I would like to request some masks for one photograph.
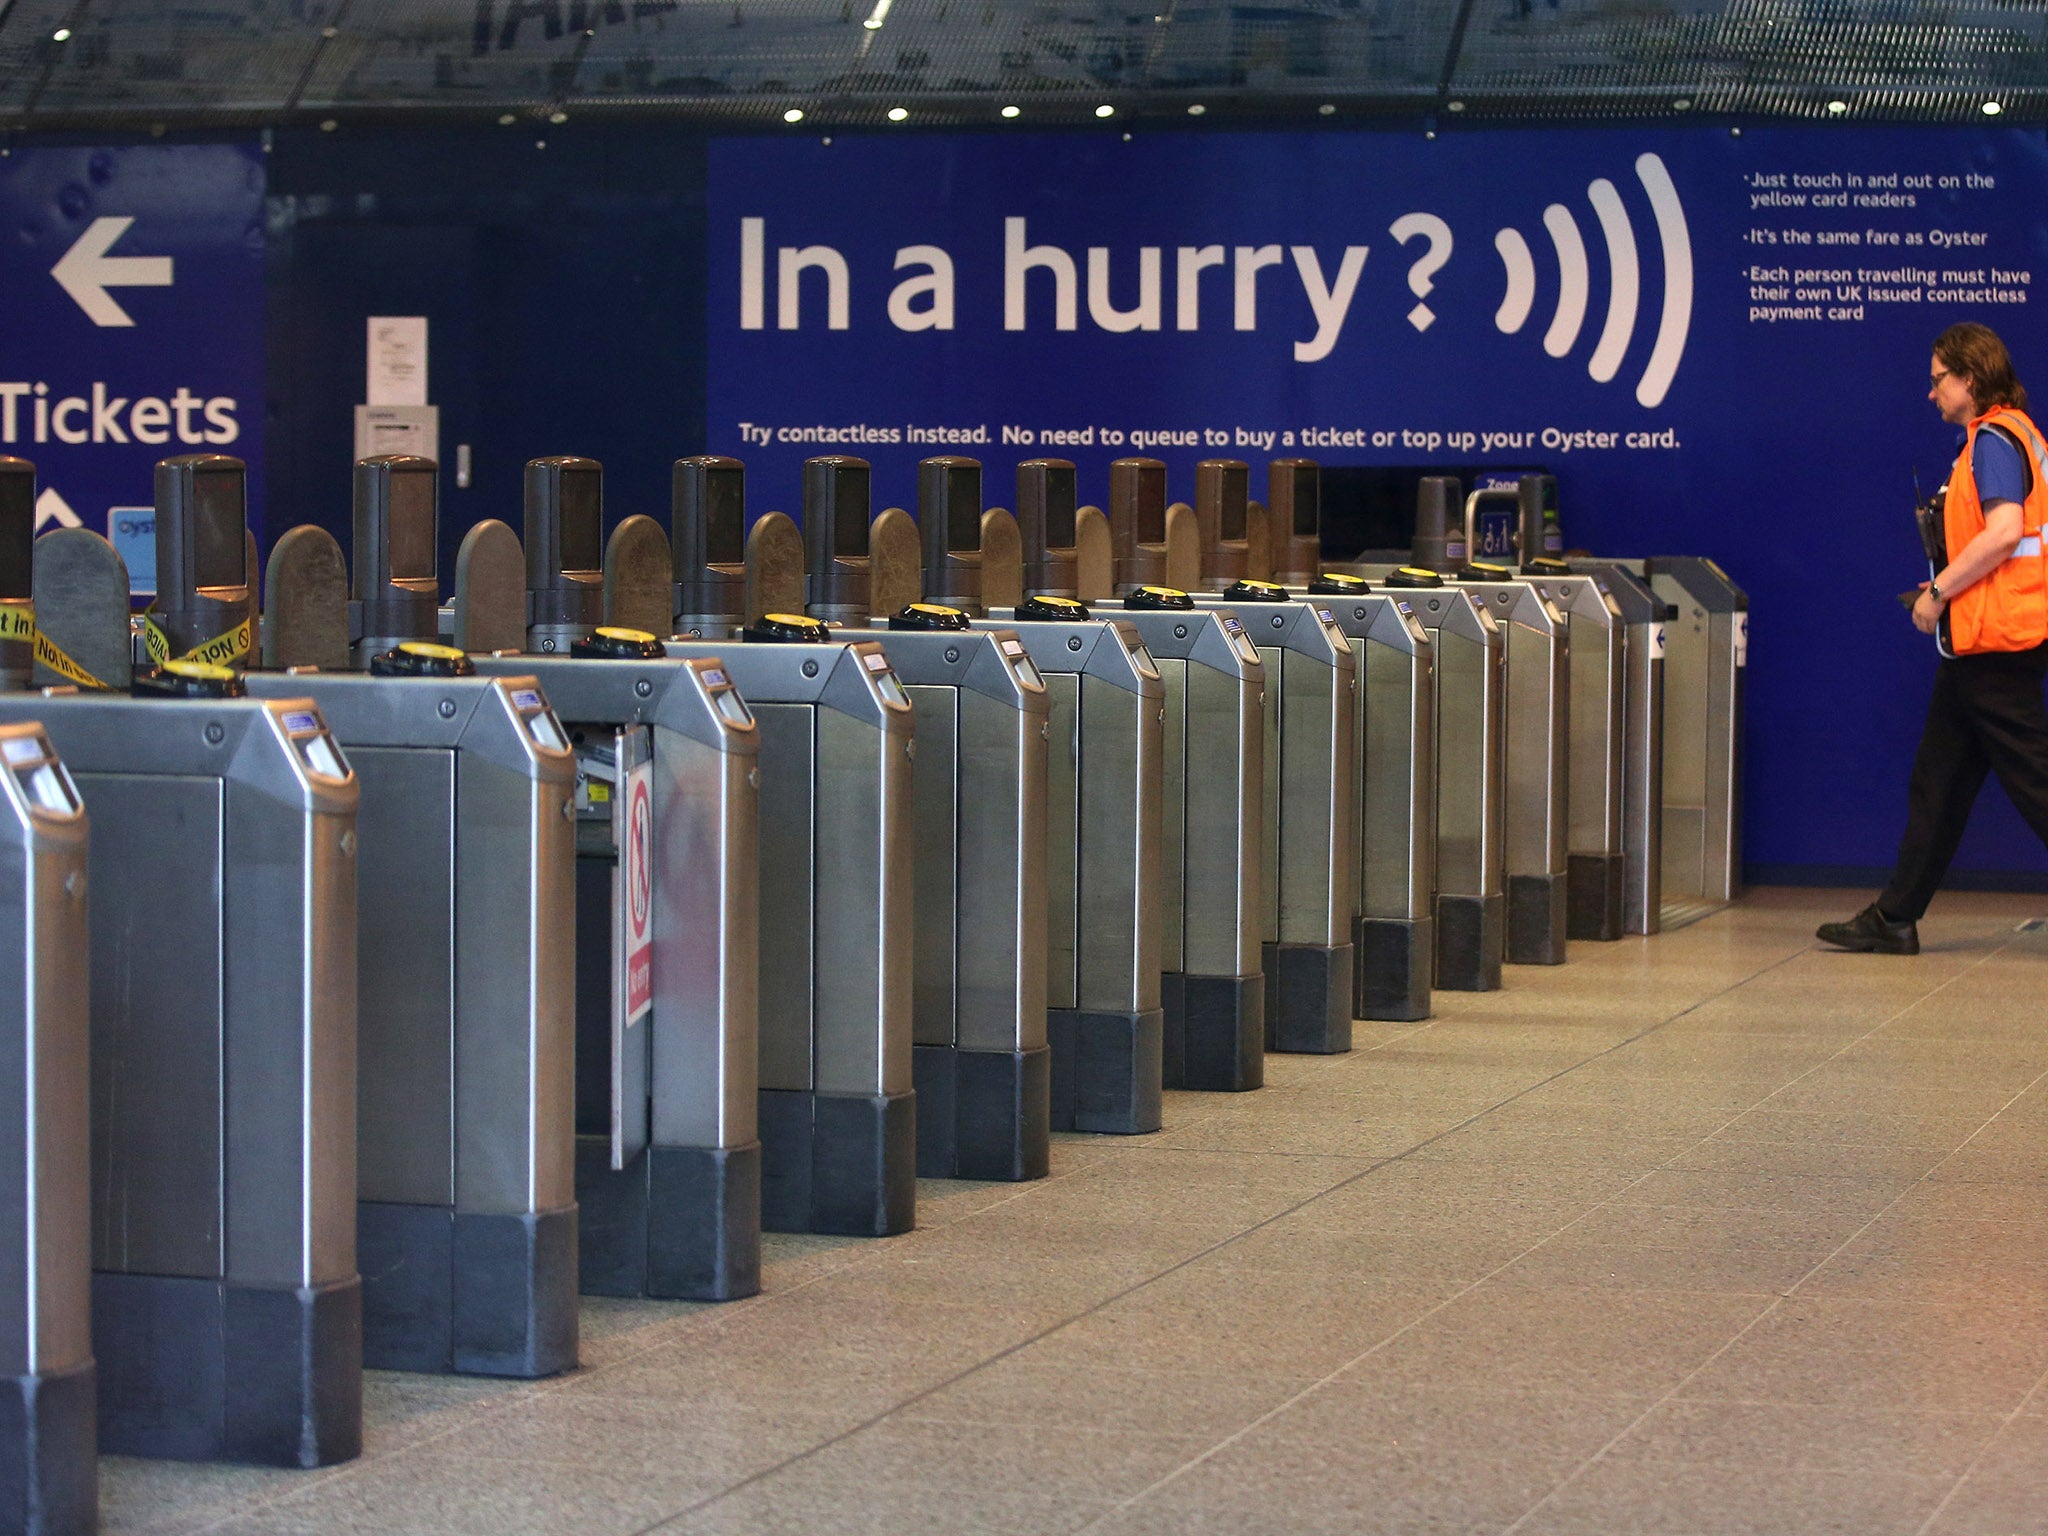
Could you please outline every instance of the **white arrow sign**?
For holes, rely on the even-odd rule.
[[[82,526],[82,520],[54,488],[45,488],[37,498],[34,532],[40,534],[48,524],[55,524],[60,527],[73,528]]]
[[[173,259],[169,257],[114,257],[106,254],[134,223],[133,217],[102,217],[95,219],[52,269],[50,274],[98,327],[132,327],[135,320],[105,291],[111,286],[170,286],[173,282]]]

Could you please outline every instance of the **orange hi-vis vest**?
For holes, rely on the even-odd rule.
[[[2048,558],[2044,558],[2042,538],[2044,520],[2048,520],[2048,447],[2036,425],[2021,411],[2000,405],[1969,422],[1964,450],[1950,476],[1944,506],[1944,535],[1951,561],[1986,526],[1970,458],[1978,431],[1987,424],[2002,427],[2017,440],[2029,472],[2029,487],[2022,505],[2022,539],[2011,556],[1975,583],[1952,596],[1947,611],[1952,649],[1958,655],[2029,650],[2048,641]]]

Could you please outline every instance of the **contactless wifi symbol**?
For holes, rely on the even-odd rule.
[[[1693,290],[1692,254],[1684,212],[1666,167],[1656,154],[1639,155],[1634,166],[1654,214],[1664,267],[1663,303],[1654,345],[1635,395],[1646,409],[1659,406],[1673,382],[1688,336]],[[1606,177],[1591,181],[1586,191],[1606,244],[1610,277],[1607,313],[1587,366],[1594,382],[1611,382],[1619,370],[1637,322],[1641,275],[1635,236],[1618,191]],[[1542,342],[1553,359],[1569,355],[1585,322],[1589,293],[1589,269],[1585,242],[1570,209],[1556,202],[1544,210],[1543,221],[1556,253],[1560,282],[1557,307]],[[1494,240],[1506,271],[1506,292],[1495,318],[1499,331],[1516,334],[1528,319],[1536,296],[1536,268],[1526,239],[1514,228],[1501,228]]]

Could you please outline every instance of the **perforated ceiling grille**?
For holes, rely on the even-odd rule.
[[[1566,119],[1699,113],[1851,119],[1980,120],[1986,101],[2024,120],[2048,116],[2048,0],[1945,4],[1888,0],[1313,0],[1292,4],[996,3],[992,0],[174,0],[0,0],[0,127],[238,123],[438,113],[523,119],[589,112],[769,123],[799,111],[808,122],[992,123],[1009,115],[1043,122],[1207,115],[1348,119],[1384,113]]]

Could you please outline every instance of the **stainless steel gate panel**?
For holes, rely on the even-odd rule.
[[[1626,626],[1605,577],[1524,570],[1521,577],[1565,616],[1570,646],[1569,760],[1567,781],[1568,938],[1613,941],[1623,935],[1626,878],[1623,834],[1624,768],[1626,752]]]
[[[1047,687],[1049,710],[1047,901],[1047,1030],[1052,1059],[1051,1118],[1054,1128],[1132,1134],[1160,1128],[1162,1061],[1160,859],[1164,773],[1163,684],[1138,630],[1118,620],[1098,620],[1073,601],[1039,596],[986,622],[1013,626]]]
[[[310,699],[141,701],[109,696],[19,694],[0,698],[0,722],[40,719],[78,777],[89,808],[105,799],[115,835],[94,837],[90,886],[114,900],[94,930],[92,994],[105,1019],[94,1040],[95,1119],[106,1127],[95,1169],[94,1331],[102,1447],[150,1455],[313,1465],[353,1456],[360,1447],[360,1293],[355,1254],[355,779]],[[140,1006],[123,984],[155,972],[172,956],[191,960],[201,986],[165,988]],[[136,1067],[175,1059],[196,1073],[150,1081]],[[187,1123],[168,1138],[141,1128],[164,1119]],[[136,893],[153,899],[144,923]],[[170,1229],[191,1222],[196,1242]],[[140,1169],[135,1158],[173,1160]]]
[[[311,695],[349,752],[360,783],[358,1225],[365,1277],[364,1359],[374,1367],[535,1377],[574,1367],[577,1357],[573,984],[574,763],[567,738],[532,676],[254,675],[247,682],[255,696]]]
[[[95,1369],[91,1331],[89,1052],[88,819],[78,790],[39,725],[23,722],[0,726],[0,920],[10,940],[0,951],[0,1094],[7,1106],[0,1148],[0,1385],[8,1404],[0,1445],[0,1528],[40,1536],[87,1536],[97,1528]]]
[[[759,995],[761,999],[759,1121],[762,1146],[762,1223],[768,1229],[884,1235],[909,1229],[915,1210],[915,1103],[912,1072],[912,705],[880,644],[838,641],[815,644],[670,642],[670,657],[717,658],[761,720]]]
[[[1660,931],[1662,898],[1663,767],[1665,660],[1669,604],[1653,592],[1643,575],[1613,561],[1574,561],[1573,568],[1601,578],[1622,617],[1625,635],[1622,778],[1622,924],[1625,934],[1646,935]]]
[[[925,1176],[1018,1179],[1042,1177],[1049,1166],[1050,1064],[1046,1036],[1047,689],[1021,640],[1008,628],[969,629],[964,611],[917,603],[886,629],[872,629],[915,707],[917,753],[913,772],[914,1074],[918,1096],[919,1172]]]
[[[1292,599],[1274,584],[1245,581],[1223,594],[1199,594],[1202,608],[1235,611],[1261,657],[1265,671],[1263,801],[1262,935],[1267,1047],[1274,1050],[1327,1053],[1349,1050],[1355,985],[1353,935],[1356,871],[1353,760],[1356,744],[1356,658],[1327,601]]]
[[[1353,766],[1353,809],[1357,834],[1354,1014],[1365,1019],[1415,1020],[1429,1017],[1435,957],[1433,902],[1436,845],[1435,724],[1435,647],[1415,612],[1414,594],[1350,589],[1358,578],[1324,575],[1310,591],[1328,603],[1356,654],[1360,681]]]
[[[1653,590],[1677,609],[1667,627],[1663,847],[1663,890],[1666,901],[1730,902],[1741,893],[1742,741],[1748,653],[1748,598],[1713,561],[1696,557],[1655,557],[1641,563]]]
[[[610,988],[577,1009],[568,1026],[577,1038],[575,1180],[579,1282],[584,1293],[724,1300],[758,1291],[761,1155],[757,1131],[757,784],[760,732],[754,715],[714,656],[679,662],[656,654],[636,658],[476,657],[477,671],[506,682],[530,676],[570,734],[611,736],[627,727],[645,732],[651,749],[650,1000],[646,1026],[628,1032],[637,1060],[611,1063]],[[646,1148],[619,1168],[613,1166],[611,1087],[615,1071],[621,1083],[644,1082]],[[563,924],[553,943],[576,946],[603,977],[610,974],[614,918],[607,905],[592,926]],[[548,964],[579,969],[574,957],[550,948]]]

